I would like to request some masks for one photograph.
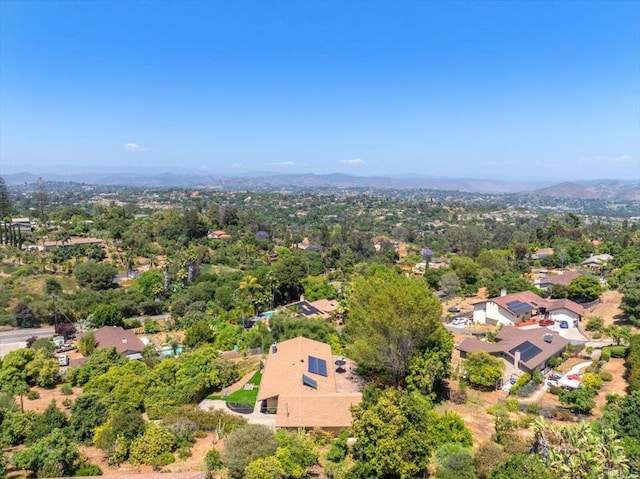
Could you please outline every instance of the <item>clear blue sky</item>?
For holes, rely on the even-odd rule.
[[[559,179],[640,178],[640,1],[411,2],[301,1],[220,2],[208,1],[45,1],[3,0],[0,4],[0,174],[28,170],[37,173],[58,169],[121,171],[132,166],[157,171],[188,169],[227,173],[259,171],[330,173],[341,172],[362,175],[414,173],[451,177]]]

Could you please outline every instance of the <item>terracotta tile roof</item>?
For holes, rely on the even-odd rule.
[[[132,330],[126,330],[121,327],[105,326],[92,332],[97,343],[97,348],[104,349],[114,347],[119,354],[141,353],[144,349],[144,345],[140,339],[135,334]]]
[[[324,427],[338,428],[351,426],[352,418],[350,409],[352,405],[358,405],[362,399],[362,393],[356,393],[346,394],[336,393],[331,394],[312,396],[292,396],[284,395],[279,397],[276,418],[276,427],[297,428],[302,427],[307,428]]]
[[[351,423],[350,405],[360,403],[362,395],[358,392],[343,393],[337,391],[334,365],[330,345],[302,337],[277,343],[276,353],[271,347],[265,366],[257,400],[278,397],[278,406],[276,420],[276,427],[348,427]],[[326,361],[327,369],[327,377],[309,372],[309,355]],[[303,374],[317,382],[317,389],[304,385],[302,381]]]
[[[558,333],[545,328],[536,328],[524,330],[514,327],[503,327],[495,337],[499,340],[495,343],[491,343],[473,338],[467,338],[459,345],[457,349],[464,352],[471,353],[481,351],[485,351],[489,353],[501,353],[513,357],[510,351],[526,342],[528,342],[540,349],[540,352],[528,360],[521,362],[529,369],[533,369],[539,366],[542,362],[547,360],[565,349],[570,341],[562,337]],[[548,342],[543,339],[546,334],[551,334],[552,341]]]
[[[321,394],[335,393],[336,389],[331,350],[330,345],[302,337],[277,343],[277,353],[272,352],[274,348],[270,348],[263,375],[257,400],[262,400],[282,394],[292,395]],[[313,356],[327,361],[327,377],[312,374],[308,372],[308,356]],[[302,373],[317,381],[318,385],[317,391],[302,384]]]
[[[322,312],[329,313],[335,310],[339,307],[339,303],[337,300],[321,299],[309,303],[314,307]]]

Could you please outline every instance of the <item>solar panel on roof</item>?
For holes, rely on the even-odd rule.
[[[308,372],[316,374],[327,377],[327,365],[325,360],[312,356],[308,356]]]
[[[507,303],[507,305],[514,313],[519,314],[529,311],[533,310],[534,308],[530,305],[521,301],[514,301]]]
[[[314,389],[317,389],[317,381],[303,374],[302,376],[302,380],[303,384],[304,385],[308,386]]]
[[[528,361],[543,351],[541,349],[530,342],[526,341],[513,348],[509,351],[511,355],[515,355],[515,351],[520,351],[520,359],[523,363]]]

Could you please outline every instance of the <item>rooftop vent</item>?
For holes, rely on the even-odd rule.
[[[274,341],[274,343],[272,343],[271,350],[272,354],[278,353],[277,352],[277,345]]]
[[[548,343],[552,343],[553,337],[554,336],[550,333],[546,333],[543,337],[544,341]]]

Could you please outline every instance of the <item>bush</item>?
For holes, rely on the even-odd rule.
[[[597,332],[592,335],[593,340],[594,339],[600,339],[602,338],[602,334],[599,332]]]
[[[603,328],[604,324],[604,322],[603,318],[599,317],[595,317],[588,319],[588,320],[584,328],[588,331],[599,331]]]
[[[30,400],[35,400],[40,398],[40,394],[36,391],[32,390],[29,390],[27,393],[27,398]]]
[[[614,358],[619,359],[625,358],[627,353],[628,348],[625,346],[610,346],[603,348],[603,354],[606,349],[610,352],[610,357]]]
[[[516,394],[518,390],[519,389],[523,386],[531,381],[531,375],[527,373],[524,373],[524,374],[520,376],[516,382],[512,387],[510,391],[512,394]]]
[[[559,357],[553,357],[548,360],[548,365],[552,368],[556,368],[562,363],[562,359]]]
[[[560,391],[562,391],[562,388],[558,386],[550,386],[549,389],[549,393],[555,395],[559,395]]]
[[[63,395],[69,395],[73,394],[73,390],[70,384],[66,383],[65,383],[61,386],[60,393]]]
[[[140,320],[136,319],[124,319],[123,322],[123,328],[126,329],[136,329],[142,327],[142,323]]]
[[[506,407],[509,412],[515,412],[519,411],[520,408],[519,403],[515,398],[507,398],[505,402]]]
[[[99,466],[86,462],[82,462],[78,464],[78,465],[75,471],[75,476],[102,476],[102,471]]]
[[[449,396],[450,400],[455,404],[465,404],[467,400],[467,393],[465,390],[459,389],[458,390],[454,390],[450,391]]]
[[[609,349],[607,348],[603,348],[601,355],[600,360],[605,362],[609,361],[611,357],[611,353]]]
[[[207,473],[208,477],[210,477],[212,472],[216,471],[222,468],[223,464],[220,454],[217,450],[211,449],[206,453],[205,458],[205,466]]]
[[[539,404],[535,403],[531,403],[527,405],[526,412],[529,414],[538,415],[540,411],[540,407]]]
[[[612,373],[611,373],[607,371],[600,371],[599,375],[602,380],[605,381],[612,381],[613,377]]]

